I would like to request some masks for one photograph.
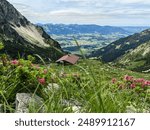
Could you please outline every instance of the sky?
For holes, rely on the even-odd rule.
[[[33,23],[52,23],[57,24],[61,23],[66,24],[94,24],[101,25],[122,26],[149,26],[150,24],[150,0],[7,0],[16,7],[21,13]]]

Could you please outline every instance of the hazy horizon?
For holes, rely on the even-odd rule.
[[[68,24],[64,23],[40,23],[38,22],[33,24],[43,24],[41,25],[48,24],[59,25],[63,24],[61,25],[92,25],[105,26],[119,27],[150,27],[150,25],[122,25],[118,26],[112,25],[102,25],[94,24],[86,23],[88,24],[84,23],[86,24],[82,23],[84,24],[76,23],[66,23]]]
[[[150,26],[150,7],[150,1],[148,0],[95,0],[44,0],[31,0],[7,0],[12,4],[26,17],[33,23],[40,23],[45,24],[49,23],[58,24],[82,24],[80,25],[87,24],[94,24],[102,26]]]

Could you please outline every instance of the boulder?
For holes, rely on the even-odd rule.
[[[60,86],[58,84],[54,83],[49,83],[47,87],[49,91],[50,90],[59,90],[60,88]]]
[[[67,108],[65,109],[70,109],[75,113],[79,113],[84,112],[82,110],[81,103],[77,102],[79,101],[73,100],[62,100],[62,105],[63,105]]]
[[[45,111],[44,103],[43,99],[36,95],[35,95],[28,93],[17,93],[16,96],[16,113],[24,113],[35,112],[44,113]]]

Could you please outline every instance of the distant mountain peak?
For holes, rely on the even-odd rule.
[[[21,54],[25,55],[32,54],[38,54],[46,58],[54,58],[58,57],[58,53],[54,48],[60,49],[61,52],[61,48],[59,44],[55,40],[51,39],[49,35],[40,27],[36,26],[30,22],[19,12],[15,9],[13,5],[11,5],[8,1],[4,0],[1,0],[0,5],[0,38],[4,43],[5,48],[4,48],[3,52],[6,52],[12,56],[18,55],[18,51]],[[13,51],[13,55],[12,53]]]
[[[29,23],[29,21],[15,9],[13,5],[11,5],[8,1],[4,0],[1,0],[0,5],[0,23],[8,23],[13,25],[22,26],[23,26]]]

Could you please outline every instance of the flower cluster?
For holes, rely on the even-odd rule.
[[[132,89],[137,88],[146,89],[149,85],[150,87],[150,80],[146,80],[143,78],[136,78],[132,76],[126,75],[122,78],[124,80],[120,81],[115,78],[112,79],[112,83],[117,85],[120,89],[127,88]]]
[[[19,63],[19,61],[15,59],[16,60],[12,60],[11,63],[10,61],[11,65],[18,65]]]
[[[45,78],[38,78],[39,83],[43,85],[47,82],[46,81]]]
[[[14,67],[14,66],[22,71],[21,72],[22,77],[24,77],[26,73],[27,76],[25,77],[31,77],[32,79],[35,78],[38,82],[39,84],[44,85],[46,84],[46,77],[48,73],[48,70],[43,67],[38,66],[40,65],[34,64],[32,62],[23,60],[22,59],[18,60],[15,59],[10,61],[10,65]],[[28,75],[27,73],[28,71]]]
[[[139,78],[137,79],[132,76],[125,75],[124,78],[125,81],[131,83],[130,86],[131,88],[135,88],[136,86],[147,87],[145,86],[150,86],[150,80],[146,80],[143,78]]]

